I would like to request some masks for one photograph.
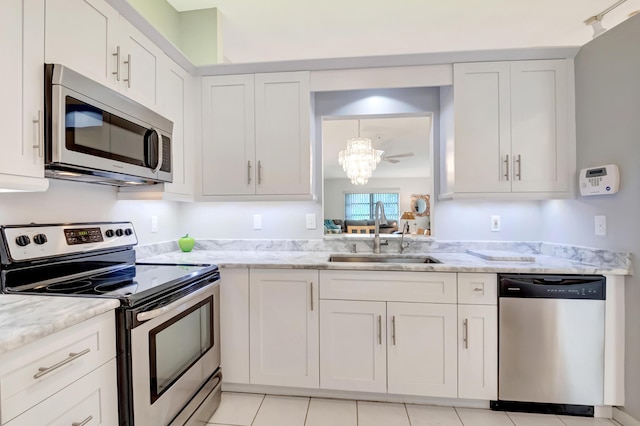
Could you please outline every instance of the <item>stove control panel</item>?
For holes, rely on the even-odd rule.
[[[106,223],[47,225],[1,226],[1,236],[10,261],[18,262],[77,253],[82,253],[99,250],[131,246],[136,245],[138,241],[132,224],[128,222],[115,222]]]

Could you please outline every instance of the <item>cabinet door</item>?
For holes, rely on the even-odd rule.
[[[328,300],[321,300],[320,305],[320,388],[370,392],[387,392],[386,372],[386,302]]]
[[[57,63],[62,64],[105,85],[113,87],[117,86],[116,74],[117,61],[114,55],[117,50],[118,41],[119,15],[112,7],[102,0],[46,0],[46,30],[45,59],[47,63]]]
[[[162,101],[162,114],[173,122],[172,143],[172,157],[171,162],[173,178],[173,182],[165,185],[165,192],[182,196],[192,199],[194,190],[194,177],[193,164],[195,160],[193,153],[195,134],[195,103],[193,99],[195,95],[193,78],[184,70],[172,60],[165,58],[164,64],[161,68],[160,82]]]
[[[120,75],[119,88],[122,93],[153,110],[159,110],[159,92],[158,88],[160,65],[163,59],[164,54],[160,49],[124,18],[120,17],[120,32],[119,43],[121,47],[120,60]]]
[[[511,62],[511,133],[513,164],[513,176],[512,191],[517,192],[549,192],[569,190],[569,176],[566,171],[568,166],[568,82],[566,60],[549,60],[547,61],[521,61]]]
[[[239,75],[234,76],[205,77],[202,81],[202,118],[203,130],[201,168],[202,196],[218,195],[246,195],[255,193],[255,172],[257,168],[255,161],[254,107],[254,75]]]
[[[43,71],[44,49],[44,0],[10,0],[2,3],[0,18],[0,38],[2,42],[0,50],[7,65],[0,68],[0,80],[6,82],[0,107],[0,126],[3,130],[2,153],[0,161],[0,186],[12,187],[12,183],[18,185],[22,182],[27,186],[30,181],[21,182],[20,177],[44,178],[43,156],[44,152],[42,127],[43,113]],[[43,190],[47,188],[46,179],[39,182],[34,179],[31,183],[36,186],[41,185]]]
[[[472,63],[454,64],[455,145],[455,192],[507,192],[511,191],[510,149],[511,141],[510,128],[509,62],[492,62],[490,63]]]
[[[318,272],[310,270],[295,270],[257,269],[250,271],[250,380],[252,384],[257,384],[315,388],[319,387]]]
[[[221,358],[221,365],[224,370],[224,379],[226,383],[242,383],[246,384],[250,383],[249,372],[249,355],[250,351],[249,340],[249,269],[223,268],[219,271],[221,275],[220,292]]]
[[[255,83],[256,160],[258,164],[256,194],[311,194],[310,170],[311,164],[310,103],[309,72],[283,73],[256,74]]]
[[[497,306],[477,305],[458,305],[458,312],[458,376],[459,387],[458,394],[459,398],[492,400],[497,398],[498,366],[497,360],[498,356],[498,343]]]
[[[456,305],[388,302],[387,306],[388,330],[388,393],[445,397],[457,397],[457,350],[456,339],[457,335],[456,324],[457,312]]]

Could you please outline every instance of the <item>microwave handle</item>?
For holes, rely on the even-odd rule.
[[[152,173],[156,173],[161,169],[163,161],[163,153],[162,138],[159,132],[156,128],[151,128],[150,130],[156,133],[157,137],[157,143],[158,161],[157,165],[153,170],[152,168]]]

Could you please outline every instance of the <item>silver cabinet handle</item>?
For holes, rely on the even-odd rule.
[[[520,180],[521,181],[521,169],[522,167],[521,156],[519,153],[516,161],[514,162],[518,164],[518,170],[516,175],[519,181]]]
[[[249,160],[247,163],[247,183],[250,184],[251,184],[251,163]]]
[[[89,353],[91,349],[89,348],[77,353],[69,353],[69,357],[49,367],[40,367],[37,372],[32,378],[37,379],[65,365],[70,363],[75,360]]]
[[[116,80],[119,81],[120,81],[120,46],[117,46],[116,52],[112,54],[112,55],[116,57],[116,71],[113,71],[112,74],[114,74],[116,76]]]
[[[127,87],[130,88],[131,88],[131,56],[129,53],[127,56],[127,60],[123,62],[125,63],[123,64],[127,64],[127,69],[128,71],[127,78],[122,80],[127,82]]]
[[[87,417],[87,418],[80,422],[73,422],[71,426],[84,426],[88,424],[93,418],[93,416],[91,415]]]
[[[482,292],[483,290],[484,289],[480,287],[476,287],[472,290],[475,292]]]
[[[464,349],[468,349],[468,319],[464,319],[463,324],[463,341]]]
[[[395,316],[392,316],[392,342],[395,347],[396,344],[396,327]]]
[[[44,145],[42,135],[42,129],[43,125],[42,118],[42,111],[38,109],[38,115],[37,119],[32,120],[32,123],[38,125],[38,140],[37,144],[31,146],[35,149],[37,148],[39,153],[39,157],[43,157]]]
[[[262,182],[262,170],[261,161],[258,161],[258,184],[261,184]]]
[[[504,175],[507,181],[509,181],[509,155],[506,155],[506,157],[504,161],[505,165],[505,171],[506,171],[505,175]]]
[[[379,345],[382,345],[382,317],[380,314],[378,317],[378,341]]]
[[[313,286],[313,282],[310,282],[310,307],[312,312],[314,309],[314,303]]]

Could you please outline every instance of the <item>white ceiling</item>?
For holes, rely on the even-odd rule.
[[[397,158],[398,163],[393,163],[382,161],[378,164],[371,178],[430,177],[431,173],[430,144],[431,122],[430,117],[386,117],[360,119],[360,136],[371,139],[373,148],[383,150],[385,155],[390,156],[407,153],[414,153],[411,157]],[[346,174],[338,162],[338,151],[345,149],[347,140],[358,136],[358,119],[339,119],[337,120],[325,120],[322,124],[323,168],[325,179],[339,178],[346,179]]]
[[[396,0],[392,2],[379,0],[168,0],[178,11],[217,7],[222,14],[223,30],[223,54],[229,62],[236,63],[328,58],[515,48],[562,46],[581,46],[591,40],[594,31],[582,21],[607,9],[617,0]],[[633,11],[640,9],[640,0],[628,0],[603,18],[603,27],[610,28],[622,22]]]

